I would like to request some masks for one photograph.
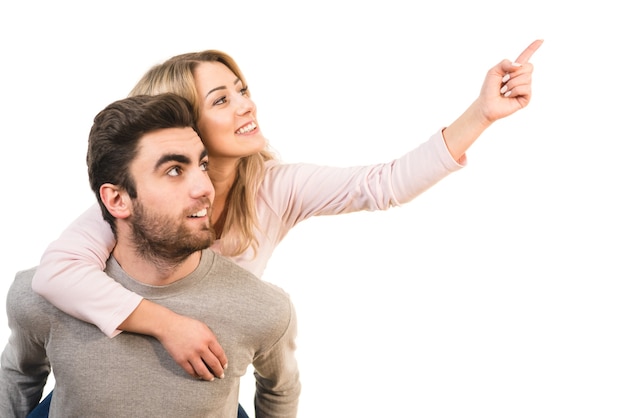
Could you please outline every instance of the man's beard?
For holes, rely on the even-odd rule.
[[[131,220],[132,232],[132,237],[138,253],[145,258],[160,264],[176,264],[183,261],[194,252],[210,247],[215,239],[215,230],[209,225],[196,232],[190,230],[176,219],[169,218],[165,215],[150,213],[141,203],[138,199],[134,199],[134,212]]]

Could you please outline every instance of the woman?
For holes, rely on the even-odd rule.
[[[492,123],[525,107],[531,98],[531,78],[533,67],[528,61],[543,41],[537,40],[525,49],[515,62],[503,60],[488,71],[478,98],[449,126],[436,132],[430,139],[400,158],[389,163],[362,167],[336,168],[302,164],[280,164],[269,151],[256,116],[256,106],[250,98],[245,78],[233,59],[220,51],[206,51],[176,56],[148,71],[132,91],[130,95],[172,92],[187,98],[195,107],[200,135],[209,152],[209,174],[216,192],[211,219],[219,238],[212,248],[260,277],[274,249],[294,225],[312,216],[338,214],[364,210],[381,210],[410,201],[444,177],[464,166],[466,151]],[[207,326],[169,311],[126,290],[103,273],[102,269],[115,243],[111,230],[103,220],[99,208],[95,205],[64,231],[45,251],[33,283],[34,290],[69,314],[95,324],[111,337],[122,330],[152,335],[162,343],[177,362],[190,374],[208,380],[223,376],[227,363],[226,356]]]

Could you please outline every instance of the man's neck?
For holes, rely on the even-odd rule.
[[[171,261],[146,257],[137,253],[136,249],[130,247],[118,242],[112,253],[113,256],[124,271],[135,280],[148,285],[159,286],[170,284],[185,277],[194,271],[198,266],[200,261],[201,255],[200,251],[193,253],[184,260]]]

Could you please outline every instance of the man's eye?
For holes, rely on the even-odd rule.
[[[208,171],[208,161],[206,161],[201,163],[200,168],[204,171]]]
[[[167,171],[167,175],[173,177],[179,176],[181,174],[181,170],[180,167],[174,167]]]

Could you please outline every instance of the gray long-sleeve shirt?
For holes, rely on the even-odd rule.
[[[50,417],[184,417],[237,417],[239,382],[250,364],[254,366],[257,385],[255,404],[257,417],[295,417],[300,393],[299,373],[295,356],[296,316],[288,295],[277,287],[261,280],[241,267],[209,250],[204,250],[199,266],[192,274],[170,285],[157,287],[142,284],[128,277],[112,257],[107,264],[107,273],[131,290],[176,312],[201,320],[209,325],[228,355],[229,363],[225,378],[210,382],[194,379],[175,363],[159,342],[151,337],[126,332],[110,339],[93,325],[80,321],[60,311],[32,291],[31,282],[35,269],[19,272],[7,295],[7,312],[11,333],[8,344],[2,353],[0,375],[0,417],[23,417],[37,405],[52,366],[56,384],[50,411]]]

